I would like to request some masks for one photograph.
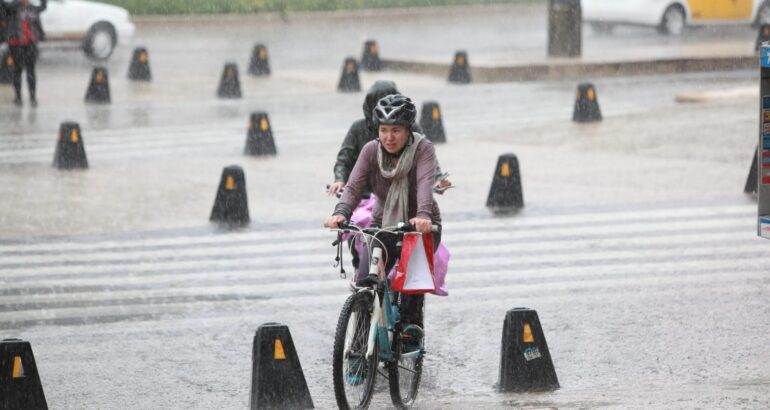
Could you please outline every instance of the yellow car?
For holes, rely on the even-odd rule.
[[[591,25],[596,32],[609,32],[617,25],[636,25],[656,27],[662,34],[680,35],[687,26],[695,26],[721,24],[755,24],[770,23],[770,0],[581,0],[583,20]]]

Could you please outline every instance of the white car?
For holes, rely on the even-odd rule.
[[[589,23],[595,31],[602,33],[610,32],[616,25],[625,24],[657,27],[659,32],[664,34],[677,35],[681,34],[686,26],[692,26],[722,24],[753,24],[770,23],[770,0],[581,0],[583,21]]]
[[[134,33],[135,28],[126,9],[116,6],[83,0],[48,0],[46,10],[40,15],[46,38],[41,45],[45,47],[51,46],[55,47],[71,45],[81,46],[87,56],[95,59],[102,60],[109,58],[117,44],[126,42]],[[39,0],[31,0],[32,4],[39,5]]]

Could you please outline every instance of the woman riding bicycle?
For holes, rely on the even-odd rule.
[[[435,151],[432,143],[420,133],[410,131],[416,116],[416,108],[410,98],[397,94],[387,96],[379,100],[373,110],[373,119],[377,127],[379,138],[364,145],[348,180],[345,190],[332,215],[325,220],[325,227],[338,228],[339,224],[348,221],[366,191],[372,192],[379,198],[372,213],[371,227],[393,226],[401,222],[410,222],[417,231],[425,234],[430,233],[432,224],[440,228],[434,235],[434,249],[439,245],[441,218],[439,208],[433,197],[433,187],[435,180]],[[424,295],[402,295],[402,322],[418,326],[421,333],[423,326],[423,311]],[[368,252],[364,252],[356,276],[359,281],[367,280],[368,266]],[[385,237],[383,241],[390,256],[395,254],[395,245]],[[385,268],[386,272],[390,271],[397,257],[389,257]]]

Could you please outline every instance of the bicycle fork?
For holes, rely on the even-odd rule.
[[[376,343],[375,343],[378,331],[378,324],[385,321],[382,312],[382,307],[379,298],[379,293],[375,290],[373,294],[374,299],[373,304],[373,311],[370,320],[369,338],[367,346],[366,357],[368,359],[370,358],[374,351]],[[382,249],[379,247],[373,247],[370,260],[369,273],[371,275],[378,275],[379,271],[379,263],[382,256]],[[387,323],[382,323],[384,327]]]

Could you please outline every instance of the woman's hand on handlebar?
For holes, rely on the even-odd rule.
[[[421,233],[426,234],[431,232],[432,220],[421,218],[416,217],[409,220],[409,223],[413,225],[416,231]]]
[[[341,181],[337,181],[332,184],[328,186],[327,192],[329,196],[337,194],[345,185],[345,182]]]
[[[333,215],[325,219],[324,225],[325,227],[333,229],[337,229],[339,228],[339,224],[346,222],[346,218],[344,216],[340,215]]]

